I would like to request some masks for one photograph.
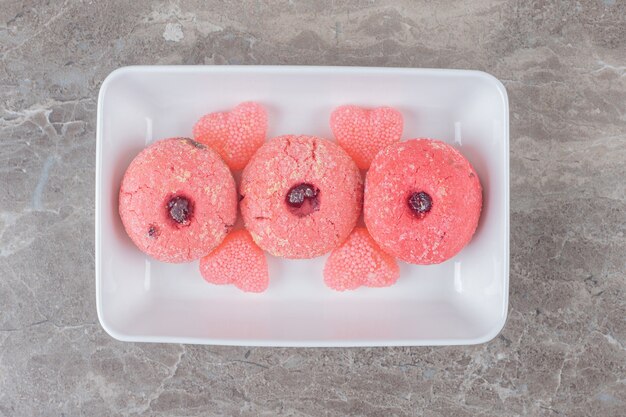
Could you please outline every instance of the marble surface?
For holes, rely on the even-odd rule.
[[[518,416],[619,416],[626,407],[626,234],[626,2],[622,0],[586,1],[449,1],[445,2],[301,1],[190,2],[1,1],[0,10],[0,416],[222,415]],[[94,296],[94,171],[96,99],[100,83],[111,70],[129,64],[313,64],[485,69],[502,80],[508,90],[511,107],[511,282],[509,319],[502,333],[490,343],[469,347],[419,348],[305,349],[244,348],[117,343],[97,323]]]

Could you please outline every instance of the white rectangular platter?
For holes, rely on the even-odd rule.
[[[509,127],[507,94],[499,80],[484,72],[457,70],[339,67],[233,66],[142,66],[120,68],[109,75],[101,86],[98,104],[96,178],[96,291],[98,315],[103,328],[116,339],[128,341],[271,346],[369,346],[474,344],[489,341],[501,331],[507,317],[509,266]],[[133,157],[151,141],[174,136],[190,136],[194,122],[204,113],[227,110],[243,101],[259,101],[269,112],[269,137],[285,134],[312,134],[332,139],[329,123],[330,112],[341,104],[396,107],[405,119],[404,139],[429,136],[455,145],[475,167],[484,188],[484,207],[474,239],[455,257],[439,265],[418,266],[401,263],[401,278],[390,288],[365,288],[343,293],[330,290],[323,284],[322,271],[326,257],[309,260],[286,260],[269,257],[270,288],[262,294],[245,294],[233,287],[209,285],[200,276],[197,262],[186,264],[167,264],[151,259],[135,248],[125,233],[117,209],[120,180]]]

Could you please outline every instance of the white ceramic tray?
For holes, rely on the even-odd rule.
[[[98,315],[103,328],[116,339],[127,341],[286,346],[350,346],[475,344],[488,341],[497,335],[505,323],[508,304],[509,250],[509,130],[507,93],[499,80],[483,72],[456,70],[338,67],[226,66],[146,66],[120,68],[109,75],[101,86],[98,103],[96,183],[96,294]],[[402,111],[405,121],[404,139],[418,137],[438,138],[458,147],[474,166],[484,186],[484,206],[478,229],[471,243],[456,257],[436,266],[414,266],[401,263],[401,277],[394,287],[338,293],[325,287],[321,273],[326,257],[309,260],[282,260],[270,257],[270,288],[263,294],[245,294],[233,287],[208,285],[200,276],[197,263],[165,264],[151,259],[136,249],[125,233],[117,211],[119,185],[127,165],[142,148],[154,140],[175,136],[190,136],[193,123],[204,113],[228,109],[246,100],[259,101],[269,110],[269,137],[292,133],[312,134],[332,139],[328,121],[331,110],[339,105],[392,106]]]

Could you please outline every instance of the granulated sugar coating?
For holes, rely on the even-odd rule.
[[[238,105],[229,112],[218,112],[205,115],[194,125],[193,132],[195,140],[209,146],[219,153],[229,167],[234,170],[240,170],[244,168],[253,154],[265,142],[267,127],[267,116],[265,110],[260,104],[252,102],[245,102]]]
[[[468,161],[453,147],[440,141],[425,139],[414,139],[388,146],[376,156],[366,176],[364,207],[364,219],[370,234],[383,250],[401,260],[415,264],[434,264],[443,262],[458,253],[471,239],[477,227],[482,205],[482,191],[478,176]]]
[[[239,230],[231,232],[219,247],[200,260],[200,271],[205,280],[211,283],[220,285],[231,284],[244,291],[259,293],[264,291],[268,288],[269,282],[268,264],[264,253],[254,242],[247,230]]]
[[[371,287],[385,287],[394,284],[400,276],[399,267],[395,259],[380,249],[364,227],[356,227],[342,245],[332,251],[324,267],[324,281],[327,286],[337,291],[352,290],[362,286]]]
[[[362,206],[362,181],[360,173],[352,159],[335,143],[313,136],[297,136],[289,135],[275,138],[264,144],[257,152],[243,171],[240,190],[242,215],[246,226],[259,246],[273,255],[288,258],[313,258],[329,252],[345,240],[355,225]]]
[[[360,169],[368,169],[373,159],[378,152],[387,146],[400,141],[403,129],[403,119],[400,112],[390,107],[381,107],[373,109],[369,109],[351,105],[339,106],[331,113],[330,126],[338,143],[354,160]]]
[[[164,262],[177,263],[199,259],[220,244],[236,220],[237,206],[237,196],[235,182],[228,168],[214,151],[192,140],[183,138],[173,138],[159,141],[146,148],[133,159],[124,176],[119,193],[119,213],[127,233],[138,248],[154,258]]]

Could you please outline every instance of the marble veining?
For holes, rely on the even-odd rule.
[[[622,416],[626,407],[626,235],[626,3],[622,0],[539,1],[497,0],[439,2],[389,1],[250,1],[86,2],[75,0],[59,2],[5,0],[0,7],[0,416],[111,416],[261,415],[318,416],[368,415],[377,416]],[[509,319],[502,333],[490,343],[471,347],[412,348],[304,349],[187,346],[120,343],[109,337],[98,325],[94,297],[94,188],[96,99],[100,83],[114,68],[132,64],[293,64],[390,66],[479,69],[501,78],[508,91],[511,108],[511,282]]]

